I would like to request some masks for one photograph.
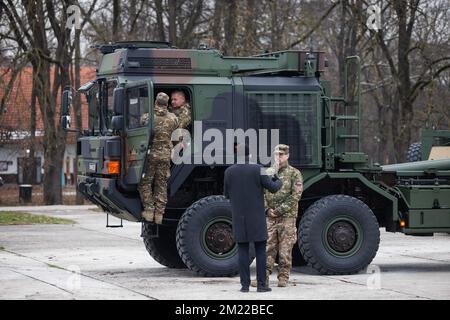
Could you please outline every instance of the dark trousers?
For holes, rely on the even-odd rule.
[[[250,277],[250,262],[251,264],[249,253],[249,242],[243,242],[238,244],[239,269],[240,277],[240,282],[243,287],[249,287],[251,282]],[[261,241],[259,242],[254,242],[256,258],[257,280],[257,287],[265,287],[266,275],[266,241]]]

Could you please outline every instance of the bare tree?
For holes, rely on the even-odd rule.
[[[389,21],[395,33],[386,26],[382,27],[378,32],[372,33],[374,39],[379,46],[388,64],[390,72],[396,91],[393,96],[396,98],[393,102],[392,111],[392,117],[398,121],[391,121],[395,150],[396,161],[400,161],[403,159],[407,149],[412,140],[412,132],[414,117],[414,110],[413,105],[420,92],[442,73],[446,70],[450,69],[450,56],[442,56],[436,57],[426,63],[427,68],[413,80],[412,73],[413,66],[411,64],[412,57],[417,47],[417,39],[412,35],[418,20],[418,15],[421,11],[420,0],[399,0],[397,1],[390,1],[382,11],[394,13],[396,18]],[[398,34],[397,39],[393,45],[392,34]],[[436,66],[441,66],[438,68],[433,68]],[[413,69],[417,69],[416,65]]]
[[[18,46],[26,53],[33,69],[33,89],[37,98],[45,127],[44,140],[43,144],[45,161],[44,168],[44,203],[49,204],[55,204],[62,203],[61,175],[65,141],[66,136],[59,124],[58,96],[60,89],[69,83],[69,73],[70,55],[68,42],[70,31],[64,27],[67,19],[66,12],[67,8],[70,3],[66,1],[62,3],[62,8],[59,12],[60,18],[58,18],[54,2],[50,0],[43,1],[29,1],[15,2],[9,0],[3,6],[7,16]],[[56,41],[55,48],[49,38],[50,31]],[[50,72],[53,72],[53,81],[50,80]],[[19,16],[23,11],[24,17]]]

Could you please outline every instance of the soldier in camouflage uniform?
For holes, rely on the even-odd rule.
[[[151,222],[154,220],[156,224],[161,224],[167,201],[167,181],[170,176],[170,163],[172,146],[171,141],[172,132],[178,128],[178,120],[176,116],[168,111],[168,106],[169,96],[162,92],[157,94],[154,111],[154,120],[153,124],[154,134],[153,141],[148,158],[146,160],[145,172],[141,180],[139,187],[139,192],[144,205],[144,209],[143,216],[145,220]],[[145,119],[140,120],[145,122]]]
[[[190,105],[186,102],[186,98],[183,91],[178,90],[171,93],[171,106],[168,108],[170,112],[176,115],[179,121],[179,129],[188,129],[191,123],[192,119],[191,113],[191,109]]]
[[[266,285],[269,284],[269,276],[272,272],[276,257],[278,252],[278,287],[286,287],[292,265],[292,248],[296,241],[297,237],[296,221],[298,213],[298,205],[303,189],[303,178],[301,172],[288,164],[289,153],[289,146],[282,144],[276,146],[274,151],[275,161],[274,170],[278,171],[278,175],[282,183],[282,188],[275,194],[265,192],[265,204],[267,216],[268,237],[267,244]]]

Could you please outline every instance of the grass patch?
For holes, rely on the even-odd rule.
[[[6,249],[2,246],[0,246],[0,251],[1,251]]]
[[[64,224],[66,225],[71,224],[75,224],[76,222],[72,220],[60,218],[56,218],[48,216],[42,215],[36,215],[23,212],[0,211],[0,225],[23,225],[46,224]]]

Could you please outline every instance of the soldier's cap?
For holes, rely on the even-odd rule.
[[[156,101],[159,107],[160,106],[168,106],[169,97],[166,93],[162,92],[159,92],[156,97]]]
[[[289,154],[289,146],[284,144],[281,144],[277,145],[274,149],[274,154]]]

